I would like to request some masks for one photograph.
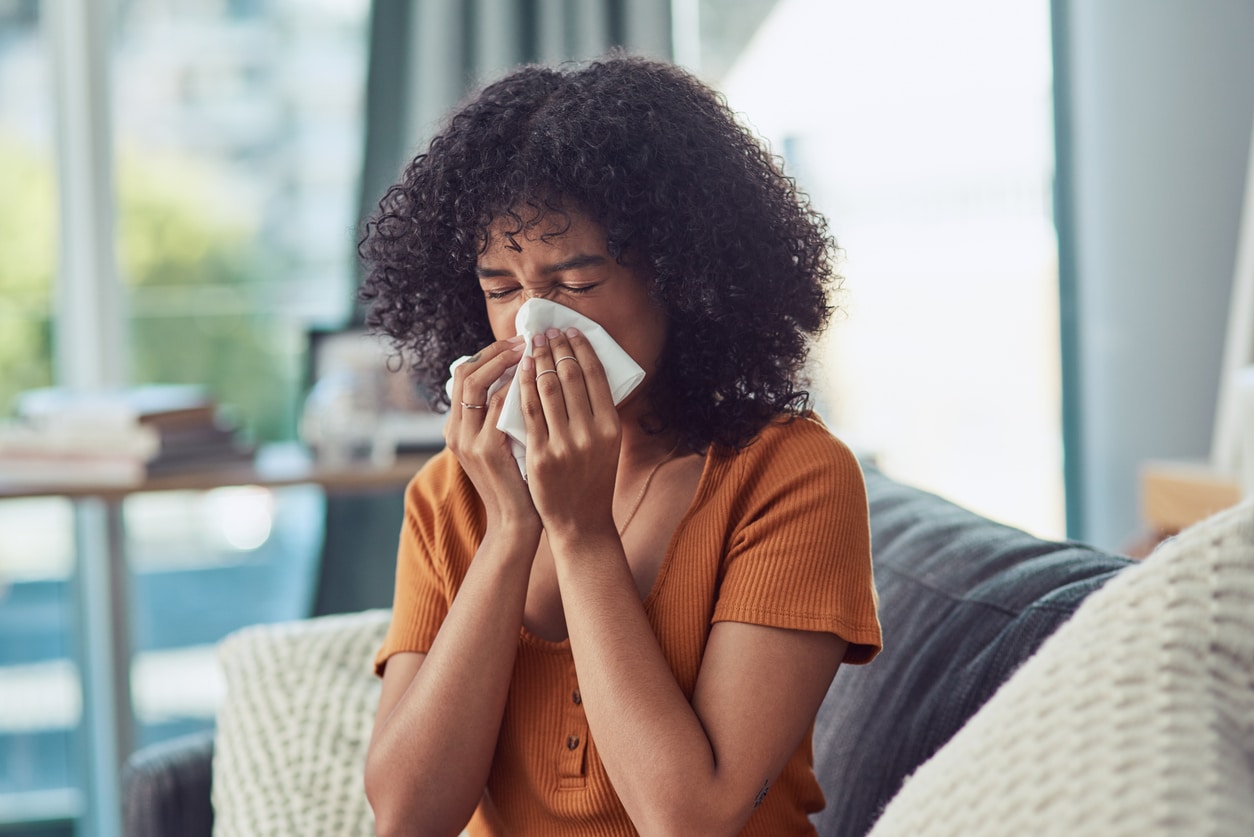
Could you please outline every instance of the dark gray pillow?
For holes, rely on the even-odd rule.
[[[1130,562],[1077,543],[1046,541],[980,517],[934,495],[898,483],[871,467],[866,474],[871,517],[874,568],[885,649],[871,665],[841,669],[820,710],[814,733],[815,766],[828,806],[813,819],[822,835],[864,835],[907,776],[936,752],[1022,663],[1074,612],[1082,600]]]
[[[169,740],[143,748],[130,757],[123,772],[123,833],[131,837],[210,837],[213,826],[213,812],[211,804],[211,783],[213,748],[213,732],[207,731]]]

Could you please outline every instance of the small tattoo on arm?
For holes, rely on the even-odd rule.
[[[755,797],[753,808],[756,810],[762,803],[769,789],[769,780],[763,782],[764,784]]]
[[[482,353],[483,352],[479,352],[470,357],[466,362],[471,363],[475,362],[479,360]]]

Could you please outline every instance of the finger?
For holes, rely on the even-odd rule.
[[[505,384],[489,396],[484,410],[478,412],[482,413],[484,417],[482,426],[478,428],[476,435],[478,442],[483,445],[485,450],[489,450],[494,446],[508,446],[507,438],[505,433],[497,429],[503,410],[503,406],[507,395],[509,380],[516,374],[517,366],[512,366],[504,372]]]
[[[591,418],[592,412],[589,402],[584,373],[566,335],[557,329],[550,329],[546,334],[557,376],[561,382],[567,414],[573,424]]]
[[[452,399],[455,418],[470,417],[482,418],[486,407],[488,391],[494,383],[504,375],[506,370],[518,362],[521,350],[525,344],[521,337],[517,337],[494,343],[455,369]]]
[[[543,406],[537,388],[537,374],[533,357],[526,354],[520,361],[517,373],[519,384],[520,407],[522,411],[527,434],[527,450],[536,450],[536,445],[546,442],[548,438],[548,429]]]
[[[616,407],[606,372],[589,340],[583,333],[574,328],[568,328],[564,335],[580,367],[591,411],[594,416],[605,415],[615,412]],[[573,365],[568,362],[564,365]]]
[[[555,363],[547,335],[539,332],[533,339],[532,355],[535,377],[534,382],[547,424],[551,430],[555,421],[564,421],[567,416],[565,400],[559,375],[554,367]]]

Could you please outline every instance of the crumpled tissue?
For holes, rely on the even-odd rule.
[[[541,298],[531,298],[520,307],[515,319],[516,333],[525,337],[524,355],[531,356],[533,349],[532,337],[552,327],[562,330],[573,327],[579,330],[589,341],[605,370],[615,405],[620,403],[644,380],[645,372],[609,335],[599,324],[570,308]],[[489,398],[503,386],[509,386],[496,427],[510,437],[511,447],[521,473],[526,478],[525,448],[526,432],[521,405],[520,386],[513,366],[488,388]],[[452,401],[453,371],[460,365],[470,359],[464,355],[449,366],[450,377],[445,390]]]

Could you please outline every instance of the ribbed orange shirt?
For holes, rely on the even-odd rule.
[[[737,451],[710,450],[691,506],[676,530],[644,609],[682,691],[691,700],[711,626],[720,620],[834,633],[850,643],[845,663],[868,663],[882,646],[871,567],[868,509],[861,470],[853,454],[816,419],[771,423],[748,447]],[[605,772],[582,709],[578,678],[568,640],[556,644],[536,637],[522,627],[510,692],[485,797],[469,827],[471,835],[624,836],[636,833]],[[455,458],[447,451],[433,458],[407,487],[392,624],[375,663],[380,674],[389,656],[400,651],[428,652],[481,540],[485,527],[481,502]],[[825,803],[812,768],[811,737],[808,733],[741,834],[767,837],[814,833],[807,816]]]

